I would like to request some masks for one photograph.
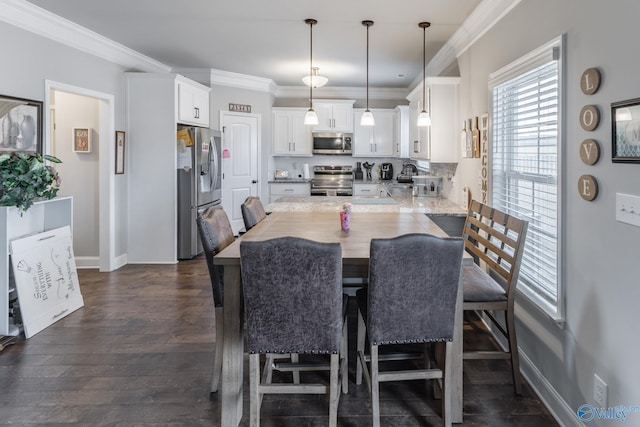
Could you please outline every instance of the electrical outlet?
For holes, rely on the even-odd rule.
[[[597,405],[602,408],[607,408],[608,387],[606,383],[596,374],[594,374],[594,400]]]

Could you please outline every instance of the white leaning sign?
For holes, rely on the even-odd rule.
[[[16,287],[25,334],[27,339],[74,311],[84,306],[83,299],[80,290],[74,256],[70,226],[55,229],[21,238],[11,241],[11,257]]]

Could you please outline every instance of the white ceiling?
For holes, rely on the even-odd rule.
[[[498,3],[490,0],[322,0],[228,0],[29,0],[29,2],[80,25],[173,68],[197,68],[214,69],[271,79],[279,86],[302,86],[301,78],[309,69],[309,26],[303,22],[307,18],[318,19],[318,24],[313,29],[313,62],[329,80],[327,87],[363,87],[366,81],[366,29],[360,22],[366,18],[375,22],[369,31],[370,40],[369,79],[371,87],[408,88],[422,73],[422,30],[417,26],[420,21],[430,21],[432,25],[427,30],[427,63],[446,44],[480,3]]]

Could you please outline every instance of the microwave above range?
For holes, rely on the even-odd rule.
[[[352,155],[352,149],[353,133],[322,132],[312,133],[313,141],[313,148],[312,150],[313,154],[317,154]]]

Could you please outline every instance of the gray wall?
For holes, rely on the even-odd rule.
[[[125,98],[123,68],[117,65],[52,41],[0,21],[0,40],[6,41],[3,45],[3,65],[0,69],[0,94],[43,101],[45,97],[45,79],[85,89],[113,95],[115,100],[115,129],[125,129]],[[115,225],[116,233],[115,252],[116,256],[126,253],[126,175],[117,175],[115,181]],[[83,215],[83,207],[74,199],[74,210],[76,215]],[[63,181],[59,195],[69,194]],[[94,255],[75,252],[77,256]],[[69,159],[62,158],[63,163]],[[91,239],[92,235],[85,238]]]
[[[78,257],[91,257],[97,260],[99,256],[99,174],[99,146],[101,142],[97,131],[99,122],[98,115],[98,101],[94,98],[58,91],[52,97],[55,108],[55,132],[52,128],[53,136],[51,146],[53,154],[64,161],[56,167],[60,175],[65,190],[65,194],[73,196],[73,240],[74,254]],[[84,127],[92,129],[91,146],[91,153],[86,153],[73,152],[72,131],[73,127]]]
[[[566,307],[566,324],[558,325],[519,294],[517,308],[519,343],[528,361],[528,375],[535,379],[545,398],[568,424],[578,424],[575,412],[582,403],[593,404],[593,376],[596,372],[609,386],[609,405],[640,405],[640,366],[637,361],[640,354],[640,343],[635,332],[636,311],[640,297],[638,251],[640,228],[615,221],[615,192],[640,195],[640,165],[611,163],[611,102],[640,97],[637,71],[640,66],[636,36],[637,20],[640,15],[640,4],[635,0],[602,1],[596,0],[524,0],[458,58],[461,77],[461,117],[480,115],[488,110],[488,75],[561,34],[566,34],[566,100],[563,124],[565,128],[562,199],[564,245],[562,274]],[[478,159],[463,159],[458,168],[458,179],[479,194],[478,177],[480,166]],[[588,96],[581,92],[579,83],[582,72],[588,67],[598,67],[602,74],[602,86],[596,94]],[[595,166],[587,166],[579,159],[578,146],[585,138],[594,138],[601,144],[601,158]],[[601,112],[601,123],[594,132],[586,132],[579,126],[578,113],[585,104],[596,104]],[[593,203],[582,200],[577,191],[578,177],[584,173],[596,176],[601,191]],[[629,415],[626,425],[640,425],[640,413]],[[611,425],[612,421],[600,421],[596,418],[588,425]]]

